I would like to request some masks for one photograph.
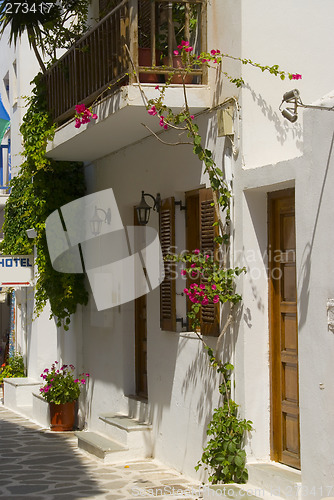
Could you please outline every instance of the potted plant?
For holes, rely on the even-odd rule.
[[[8,361],[2,364],[0,371],[0,385],[2,385],[5,378],[24,377],[26,376],[26,374],[23,357],[20,353],[15,353],[13,356],[9,357]]]
[[[78,378],[74,378],[74,373],[75,367],[72,365],[65,365],[58,367],[59,363],[56,361],[52,364],[51,369],[46,368],[41,375],[45,382],[44,386],[40,388],[40,392],[44,399],[49,403],[50,411],[50,426],[52,431],[64,431],[73,430],[75,421],[76,411],[76,403],[80,394],[81,386],[86,384],[86,379],[90,375],[87,373],[80,374]]]
[[[186,41],[187,45],[193,50],[188,40],[197,38],[198,21],[199,17],[198,6],[194,5],[190,6],[188,13],[188,32],[186,29],[187,8],[186,3],[172,3],[168,8],[172,8],[172,47],[169,47],[168,40],[169,40],[168,27],[168,14],[166,9],[162,13],[160,18],[162,22],[159,27],[158,42],[161,50],[163,65],[169,67],[171,66],[170,55],[172,56],[172,67],[176,69],[185,67],[187,62],[182,59],[187,55],[181,49]],[[184,75],[176,70],[175,73],[171,78],[171,83],[192,83],[193,76],[189,74]]]

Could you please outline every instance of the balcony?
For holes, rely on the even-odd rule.
[[[115,0],[116,7],[69,49],[47,72],[45,77],[48,100],[48,108],[54,120],[59,126],[53,144],[48,147],[49,155],[57,159],[79,159],[93,160],[97,153],[87,147],[87,140],[100,143],[99,151],[102,156],[141,138],[146,134],[139,126],[140,120],[145,122],[147,114],[142,98],[141,87],[145,89],[148,98],[157,97],[156,85],[164,82],[168,78],[176,64],[173,52],[182,39],[189,40],[197,54],[206,49],[206,0]],[[207,81],[206,67],[197,66],[187,77],[188,98],[193,114],[208,107],[207,92],[202,93]],[[83,103],[94,108],[99,117],[96,123],[83,126],[79,130],[75,129],[72,121],[77,103]],[[176,109],[181,109],[184,104],[182,78],[173,80],[166,94],[166,103]],[[124,123],[127,131],[126,137],[116,135]],[[116,133],[114,144],[110,140],[110,132]],[[102,140],[102,136],[108,137],[107,144]],[[98,126],[104,123],[103,130]],[[114,118],[117,113],[117,124]],[[69,123],[72,129],[69,134]],[[139,85],[135,72],[139,77]],[[83,132],[87,132],[83,140]]]

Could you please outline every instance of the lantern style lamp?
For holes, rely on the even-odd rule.
[[[142,195],[140,203],[136,206],[136,207],[138,222],[141,226],[147,225],[150,215],[151,208],[152,209],[158,212],[160,211],[161,201],[160,193],[157,193],[156,198],[152,195],[143,191],[142,190]],[[153,201],[154,202],[153,206],[151,206],[146,202],[145,198],[146,196],[150,197]]]
[[[111,210],[109,207],[107,211],[106,211],[102,209],[95,206],[95,208],[94,215],[90,221],[91,229],[91,231],[94,236],[98,236],[100,234],[103,222],[104,223],[106,223],[110,225],[111,221]],[[105,218],[101,218],[98,213],[98,211],[104,212],[103,213]]]

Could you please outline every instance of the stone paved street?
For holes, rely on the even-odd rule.
[[[77,440],[72,433],[56,433],[43,429],[38,425],[0,405],[0,497],[14,499],[44,500],[79,499],[119,500],[124,499],[131,500],[138,498],[145,500],[154,498],[193,500],[201,497],[197,493],[199,485],[154,461],[147,459],[114,464],[107,464],[77,448]]]

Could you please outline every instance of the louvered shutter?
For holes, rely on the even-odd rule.
[[[214,239],[217,234],[217,228],[212,225],[217,220],[214,207],[213,205],[212,207],[213,199],[212,189],[199,189],[199,207],[200,241],[200,249],[202,253],[208,252],[210,256],[214,256],[216,245]],[[219,336],[219,305],[211,303],[205,306],[202,306],[201,311],[201,333],[204,335]]]
[[[171,331],[176,331],[176,292],[174,275],[175,263],[165,261],[165,277],[160,286],[160,326],[162,330]],[[175,209],[174,196],[161,201],[159,232],[162,251],[164,258],[169,252],[174,251],[175,243]]]

